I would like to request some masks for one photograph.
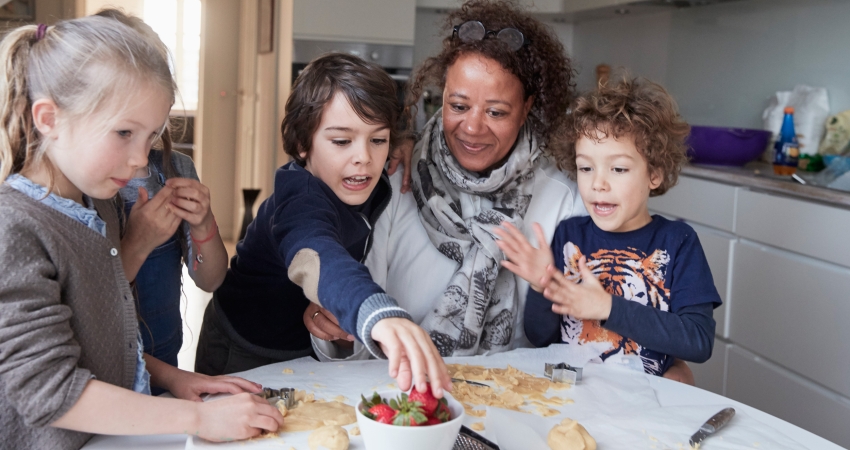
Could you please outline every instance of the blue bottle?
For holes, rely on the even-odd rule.
[[[774,173],[778,175],[788,176],[793,175],[796,171],[800,154],[798,140],[795,132],[793,119],[794,107],[786,107],[784,110],[784,117],[783,122],[779,136],[775,143],[774,164],[773,162]]]

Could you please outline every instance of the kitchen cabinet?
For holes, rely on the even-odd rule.
[[[749,404],[850,448],[850,378],[846,376],[850,369],[850,327],[847,322],[850,312],[847,294],[850,290],[850,258],[846,228],[850,221],[850,209],[843,203],[806,201],[790,193],[760,191],[757,184],[740,177],[733,183],[716,181],[707,177],[682,175],[678,185],[662,196],[649,199],[650,211],[688,222],[697,232],[724,305],[714,312],[717,323],[715,349],[711,359],[703,364],[691,364],[697,386]],[[727,181],[729,177],[717,176],[718,180]]]
[[[808,430],[844,447],[850,447],[850,401],[835,394],[787,370],[737,346],[732,346],[728,352],[726,396],[749,405]],[[846,353],[832,356],[836,358],[846,358]]]
[[[727,341],[717,338],[715,341],[712,357],[703,364],[689,363],[694,375],[696,387],[721,395],[725,395],[726,362],[728,349],[732,346]]]
[[[829,265],[817,260],[742,239],[738,244],[734,255],[732,293],[736,300],[730,311],[730,339],[736,343],[850,398],[850,361],[848,347],[850,340],[850,301],[846,301],[850,288],[850,269]]]
[[[313,40],[336,41],[405,45],[414,45],[416,0],[293,0],[293,38],[297,40]]]

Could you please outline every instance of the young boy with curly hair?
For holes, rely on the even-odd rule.
[[[711,358],[716,324],[711,313],[721,302],[696,233],[688,224],[650,215],[647,205],[648,197],[660,195],[676,184],[682,164],[687,161],[684,140],[690,127],[680,118],[674,101],[661,86],[641,79],[627,79],[578,98],[573,108],[569,130],[571,145],[554,157],[577,181],[580,194],[590,216],[566,219],[557,226],[550,248],[532,246],[519,230],[507,223],[499,231],[499,246],[509,259],[503,265],[530,283],[525,312],[525,332],[536,347],[558,342],[574,345],[605,342],[611,345],[597,356],[603,361],[615,355],[637,355],[646,373],[664,375],[676,358],[701,363]],[[546,242],[540,224],[533,224],[538,243]]]

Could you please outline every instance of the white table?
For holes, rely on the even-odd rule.
[[[841,450],[839,446],[787,422],[738,402],[697,388],[658,377],[636,373],[626,373],[621,370],[601,365],[588,365],[585,372],[591,377],[585,382],[588,389],[595,382],[598,389],[601,380],[610,384],[621,383],[613,380],[621,380],[630,386],[645,386],[648,392],[654,392],[657,403],[646,407],[674,408],[695,405],[717,405],[717,408],[733,405],[750,425],[763,426],[765,430],[778,430],[785,436],[813,450]],[[327,399],[337,395],[346,395],[349,404],[355,404],[355,395],[349,385],[359,386],[356,391],[371,392],[372,388],[385,389],[391,380],[386,374],[386,361],[361,361],[345,363],[321,363],[303,359],[296,361],[270,365],[239,374],[248,379],[272,387],[290,386],[313,391]],[[123,449],[132,448],[143,449],[176,450],[185,448],[187,439],[185,435],[166,435],[141,437],[119,436],[96,436],[84,448],[88,450]],[[488,357],[466,358],[451,358],[448,362],[462,362],[503,368],[508,364],[531,373],[542,375],[542,361],[547,360],[553,363],[551,349],[523,349]],[[550,391],[549,395],[565,395],[576,399],[576,404],[580,404],[581,390],[555,392]],[[635,408],[635,402],[648,398],[638,396],[623,408]],[[283,368],[293,368],[297,369],[295,375],[282,375]],[[698,426],[681,431],[684,441]],[[481,419],[468,416],[465,422],[468,425]],[[256,444],[240,444],[234,445],[248,450]],[[708,448],[712,437],[704,445]]]

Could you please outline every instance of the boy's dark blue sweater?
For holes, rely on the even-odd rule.
[[[217,306],[226,317],[235,332],[251,344],[272,350],[293,351],[311,348],[309,334],[303,323],[302,315],[311,298],[334,314],[343,330],[358,337],[375,353],[370,337],[361,335],[364,327],[386,317],[409,317],[372,279],[367,268],[360,263],[368,252],[372,226],[390,201],[391,189],[387,177],[382,175],[370,197],[363,205],[351,206],[339,200],[330,187],[294,162],[290,162],[276,171],[274,193],[260,206],[256,217],[247,230],[245,238],[237,244],[237,250],[222,286],[216,292]],[[371,318],[369,324],[358,323],[358,319]],[[367,317],[359,317],[363,311]]]
[[[695,231],[685,223],[670,221],[660,216],[654,216],[649,224],[637,230],[621,233],[606,232],[597,227],[589,216],[572,218],[561,222],[555,232],[551,246],[557,268],[572,277],[578,278],[578,259],[586,255],[588,267],[612,296],[612,309],[607,321],[580,320],[552,312],[552,303],[536,291],[529,289],[524,320],[526,335],[533,344],[540,347],[559,342],[577,345],[590,342],[610,342],[614,348],[600,355],[603,360],[615,354],[636,354],[643,360],[645,372],[662,375],[673,362],[673,357],[696,362],[703,362],[710,358],[714,342],[715,324],[711,311],[722,303],[715,288],[709,267]]]

